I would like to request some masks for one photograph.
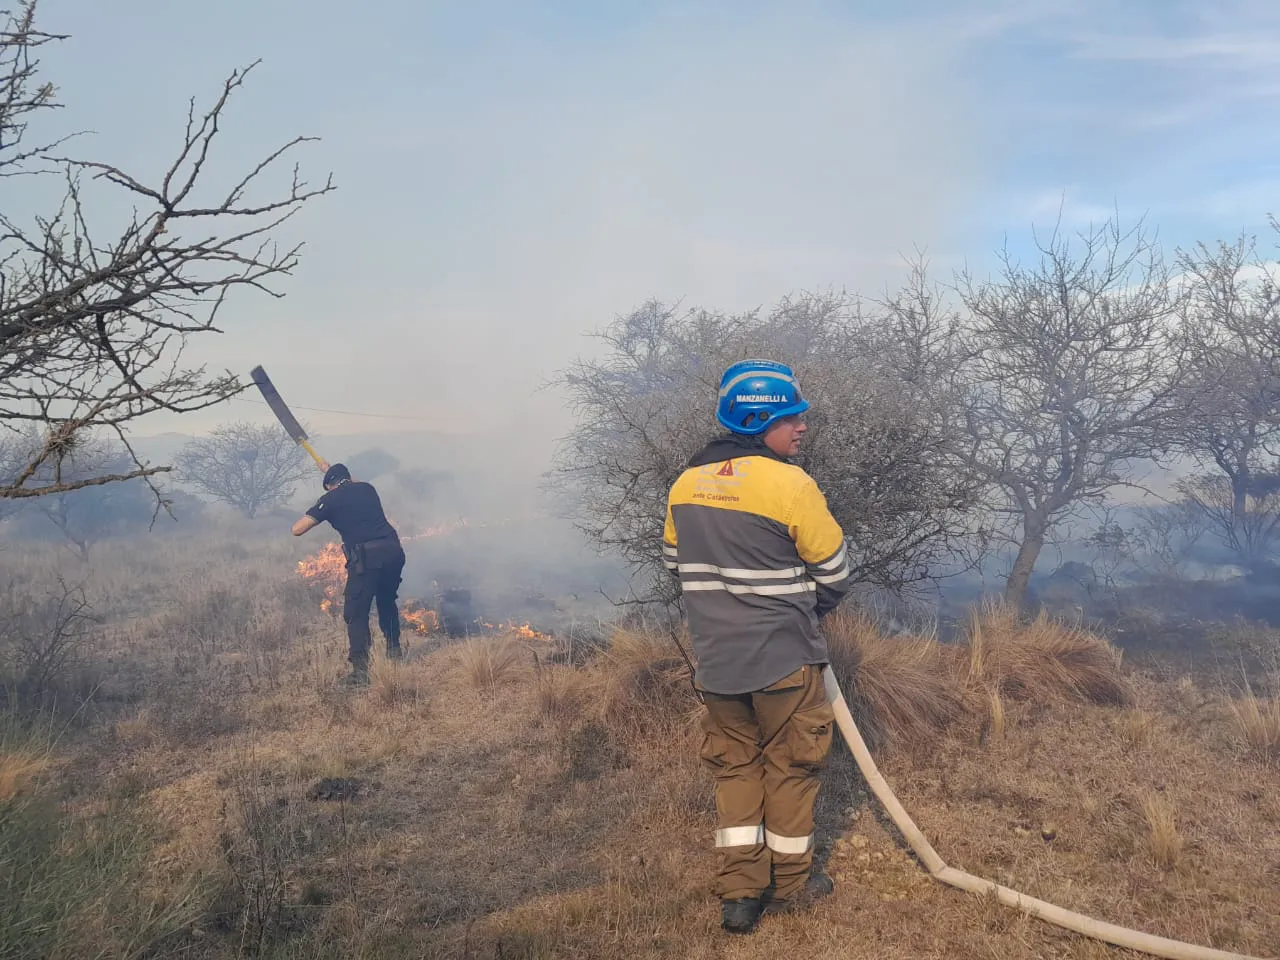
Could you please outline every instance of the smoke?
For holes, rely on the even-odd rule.
[[[380,448],[372,448],[360,452],[348,458],[345,462],[353,477],[370,482],[394,472],[400,468],[400,460],[392,454]]]

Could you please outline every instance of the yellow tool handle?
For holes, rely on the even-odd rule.
[[[306,439],[300,439],[296,442],[307,451],[321,469],[326,469],[327,465],[324,461]]]

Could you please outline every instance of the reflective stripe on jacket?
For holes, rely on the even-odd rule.
[[[730,694],[758,691],[808,664],[826,663],[829,655],[817,621],[836,606],[851,587],[844,536],[815,481],[801,468],[776,458],[765,450],[728,439],[711,444],[676,481],[669,494],[664,535],[664,563],[679,577],[698,665],[696,683],[707,691]]]

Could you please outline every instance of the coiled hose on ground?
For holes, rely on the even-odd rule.
[[[1195,945],[1149,934],[1097,920],[1020,893],[1012,889],[947,866],[902,806],[878,770],[859,731],[832,670],[827,667],[823,675],[828,697],[833,706],[837,725],[849,746],[862,773],[878,800],[921,862],[935,879],[951,886],[974,893],[993,896],[1002,903],[1057,926],[1118,946],[1173,960],[1263,960],[1245,955]]]

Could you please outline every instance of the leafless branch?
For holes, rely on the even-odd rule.
[[[1083,506],[1100,502],[1111,489],[1129,482],[1136,463],[1161,460],[1173,446],[1172,431],[1180,415],[1176,389],[1186,371],[1178,356],[1177,328],[1182,303],[1155,244],[1137,227],[1126,232],[1113,222],[1070,239],[1058,229],[1038,243],[1039,262],[1024,266],[1006,251],[997,280],[980,280],[963,273],[955,285],[966,312],[954,345],[969,465],[998,490],[1019,519],[1018,550],[1007,584],[1006,599],[1020,605],[1038,555],[1052,529]]]
[[[1190,373],[1182,385],[1186,414],[1178,428],[1180,449],[1217,475],[1191,478],[1181,488],[1187,502],[1204,515],[1225,544],[1245,562],[1257,562],[1270,547],[1275,529],[1267,517],[1276,508],[1272,480],[1280,471],[1280,293],[1274,269],[1258,257],[1253,240],[1243,235],[1232,244],[1199,245],[1178,255],[1188,302],[1183,338]]]
[[[579,361],[561,375],[574,404],[579,424],[562,442],[548,484],[590,541],[621,556],[652,582],[652,593],[637,600],[673,600],[674,586],[661,565],[662,527],[668,490],[692,454],[715,433],[714,400],[721,371],[732,362],[752,356],[772,356],[795,365],[812,406],[804,452],[797,462],[817,478],[851,542],[851,564],[859,580],[893,589],[932,575],[957,556],[975,491],[949,440],[946,404],[932,388],[937,380],[917,364],[920,329],[863,314],[857,300],[842,293],[789,298],[767,315],[684,311],[652,301],[611,325],[600,335],[606,349],[603,360]]]
[[[212,166],[223,114],[230,98],[242,88],[254,65],[230,74],[213,104],[202,112],[191,102],[184,139],[158,185],[150,185],[112,165],[95,160],[53,155],[51,146],[24,148],[27,116],[54,105],[49,84],[36,88],[35,48],[60,38],[34,29],[35,3],[25,2],[0,31],[0,171],[42,174],[58,170],[64,181],[63,201],[46,215],[24,222],[9,212],[0,213],[0,427],[40,424],[47,433],[24,466],[0,480],[0,499],[37,496],[69,489],[63,481],[33,487],[31,482],[45,467],[59,462],[59,449],[72,439],[106,429],[120,436],[131,422],[156,411],[191,412],[220,403],[244,388],[233,373],[213,374],[182,359],[190,336],[219,332],[215,322],[229,295],[239,288],[281,297],[274,284],[297,266],[300,245],[278,246],[277,232],[305,203],[334,189],[331,177],[314,187],[301,178],[297,165],[281,171],[282,162],[312,138],[294,137],[234,178],[232,187],[211,202],[200,197]],[[126,193],[136,205],[133,217],[120,227],[92,227],[84,194],[92,184]],[[81,486],[151,476],[166,469],[135,460],[133,470],[74,481]]]

